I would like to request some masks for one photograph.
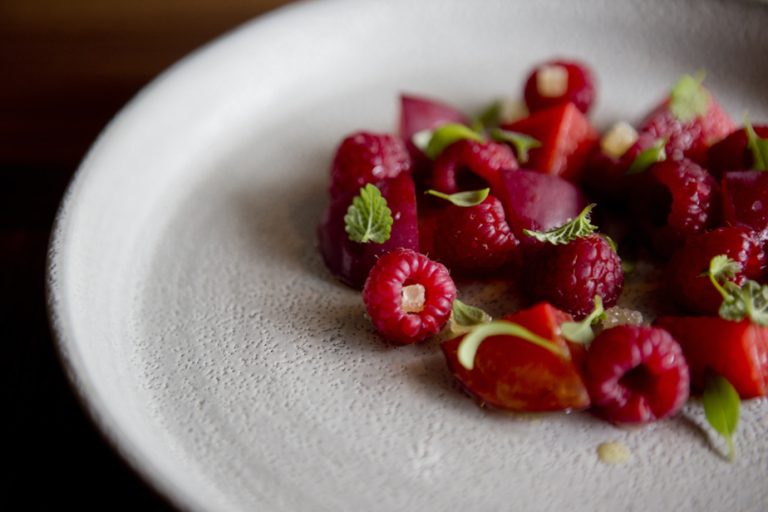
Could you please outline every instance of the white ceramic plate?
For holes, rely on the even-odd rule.
[[[707,82],[736,118],[748,109],[755,120],[768,120],[765,91],[768,80],[768,9],[756,3],[713,1],[429,1],[361,2],[342,0],[297,4],[249,24],[182,61],[136,97],[103,133],[80,169],[62,208],[51,249],[50,292],[53,322],[69,372],[98,424],[130,463],[181,507],[196,510],[352,511],[453,510],[764,510],[768,501],[768,403],[752,403],[744,412],[735,464],[722,461],[718,438],[702,430],[701,412],[692,406],[685,417],[640,429],[619,429],[585,415],[532,418],[482,410],[454,388],[435,344],[393,349],[380,342],[364,318],[359,294],[332,281],[314,250],[314,227],[325,204],[328,164],[337,141],[353,129],[394,130],[400,90],[438,96],[471,110],[500,95],[517,94],[529,65],[554,55],[578,56],[590,62],[601,77],[597,125],[621,118],[636,119],[659,98],[679,74],[703,67],[709,71]],[[594,454],[599,442],[622,441],[633,454],[624,466],[603,465]]]

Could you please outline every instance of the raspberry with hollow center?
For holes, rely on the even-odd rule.
[[[568,102],[574,103],[579,110],[584,113],[588,112],[595,100],[595,86],[592,71],[584,64],[576,61],[556,60],[541,65],[534,69],[528,77],[524,87],[524,95],[526,104],[531,113]]]
[[[375,327],[388,341],[398,344],[409,344],[421,341],[439,332],[448,320],[456,294],[456,287],[445,266],[409,249],[397,249],[381,257],[371,270],[363,290],[363,299],[370,317]]]
[[[470,207],[449,206],[441,213],[440,222],[435,232],[434,247],[436,257],[448,266],[452,271],[464,274],[479,275],[491,273],[502,268],[516,259],[518,253],[517,248],[519,244],[506,221],[504,210],[500,201],[492,196],[488,196],[483,203]]]
[[[680,346],[666,330],[652,327],[623,325],[602,331],[593,341],[587,354],[585,366],[585,379],[592,403],[599,415],[614,423],[644,423],[661,419],[674,414],[682,408],[689,395],[689,369]]]
[[[362,186],[387,178],[394,178],[404,172],[410,172],[411,160],[407,150],[401,139],[392,135],[366,132],[356,132],[345,138],[339,146],[333,161],[331,171],[331,196],[335,197],[342,193],[349,192],[357,192]]]

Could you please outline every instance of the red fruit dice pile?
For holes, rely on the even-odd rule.
[[[374,327],[386,341],[398,345],[418,343],[438,334],[449,323],[455,336],[440,344],[448,367],[462,388],[485,405],[518,411],[590,410],[613,423],[643,423],[669,417],[680,411],[690,392],[701,392],[706,377],[713,372],[727,379],[744,399],[768,395],[768,327],[758,314],[733,321],[727,294],[751,290],[766,282],[768,217],[768,125],[737,127],[699,77],[684,75],[635,127],[621,121],[601,136],[587,116],[596,100],[594,73],[577,60],[552,60],[533,67],[520,91],[530,114],[520,118],[484,115],[475,120],[446,103],[414,95],[401,95],[399,135],[356,132],[341,141],[331,166],[330,202],[318,229],[319,250],[329,271],[344,283],[362,290],[363,301]],[[621,304],[625,278],[619,253],[663,269],[663,286],[647,286],[665,314],[653,325],[606,325],[594,340],[588,323],[601,318],[599,309]],[[453,277],[512,281],[516,301],[528,306],[490,324],[459,301]],[[719,277],[709,276],[710,264],[717,256],[730,259]],[[601,221],[620,246],[598,232]],[[591,224],[591,207],[597,220]]]

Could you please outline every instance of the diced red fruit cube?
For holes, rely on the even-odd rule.
[[[372,242],[366,243],[358,243],[350,240],[345,230],[344,217],[354,197],[359,194],[359,190],[340,193],[333,197],[318,229],[319,249],[326,265],[333,275],[350,286],[360,289],[378,257],[396,248],[419,249],[419,239],[415,189],[413,181],[407,172],[395,178],[386,179],[373,183],[379,188],[391,211],[394,220],[390,238],[382,244]]]
[[[593,406],[597,414],[614,423],[644,423],[661,419],[673,415],[681,409],[689,395],[689,369],[681,347],[665,329],[641,326],[622,325],[602,331],[591,344],[586,356],[585,379]]]
[[[617,304],[623,285],[623,273],[619,257],[603,237],[595,234],[576,239],[564,245],[544,245],[529,257],[525,273],[525,278],[528,291],[534,298],[547,301],[578,318],[582,318],[594,309],[594,296],[599,295],[602,299],[604,307],[611,307]]]
[[[745,129],[743,127],[731,133],[726,137],[709,148],[707,156],[707,167],[710,173],[719,179],[726,171],[735,171],[748,170],[753,168],[754,163],[752,151],[748,148],[748,137]],[[758,137],[763,138],[768,138],[768,125],[755,125],[753,127]]]
[[[651,236],[654,248],[658,254],[667,257],[689,237],[702,232],[715,224],[720,211],[719,196],[719,186],[712,176],[693,161],[684,159],[677,161],[667,160],[654,164],[646,171],[638,175],[633,175],[629,183],[633,190],[631,202],[632,211],[641,228]]]
[[[524,234],[523,230],[545,231],[562,225],[579,214],[587,204],[586,198],[575,185],[557,176],[544,174],[533,171],[517,170],[519,171],[501,171],[500,176],[500,187],[492,191],[503,204],[509,226],[523,246],[534,246],[540,244],[536,240]]]
[[[356,194],[360,188],[369,183],[374,183],[387,178],[395,178],[401,174],[410,172],[411,164],[411,159],[401,139],[392,135],[366,132],[357,132],[345,138],[338,147],[331,167],[331,183],[330,192],[332,197],[352,192]]]
[[[571,102],[537,112],[526,118],[503,126],[505,129],[526,134],[538,140],[542,146],[530,150],[526,168],[533,169],[548,174],[556,175],[573,182],[579,182],[587,160],[599,138],[599,134],[592,126],[584,114]]]
[[[524,95],[526,104],[530,112],[535,112],[566,103],[571,101],[582,113],[587,113],[595,100],[595,82],[592,72],[587,65],[581,62],[572,60],[553,60],[537,66],[531,73],[526,81],[524,88]],[[563,68],[566,81],[562,94],[557,95],[547,94],[546,90],[542,91],[538,84],[543,80],[547,80],[547,76],[540,76],[554,68]]]
[[[600,147],[596,146],[586,165],[582,180],[583,187],[591,196],[603,203],[620,205],[625,201],[628,194],[627,180],[626,173],[635,160],[642,151],[653,146],[656,141],[646,136],[639,136],[638,140],[620,157],[611,156],[603,152]]]
[[[483,203],[470,207],[448,206],[443,210],[435,232],[434,245],[435,257],[449,267],[452,272],[467,275],[487,275],[513,264],[518,256],[518,242],[507,224],[504,211],[500,201],[493,196],[488,196]]]
[[[456,288],[447,269],[441,264],[431,260],[425,256],[409,249],[396,249],[379,258],[367,278],[363,291],[363,298],[368,313],[375,327],[386,340],[396,344],[409,344],[421,341],[439,332],[449,319],[456,294]]]
[[[463,337],[454,338],[443,343],[441,347],[450,370],[464,389],[481,402],[498,408],[517,411],[542,411],[579,410],[589,407],[590,401],[580,373],[580,362],[583,358],[583,347],[566,342],[560,334],[560,324],[571,320],[570,316],[545,303],[504,317],[504,319],[518,324],[554,343],[570,355],[566,359],[516,336],[494,336],[485,339],[479,346],[472,370],[468,370],[459,363],[457,356],[458,347]]]
[[[716,317],[669,317],[660,317],[655,323],[669,331],[681,345],[690,368],[692,386],[694,390],[702,390],[707,372],[713,372],[727,379],[734,387],[741,397],[745,399],[764,396],[768,393],[768,328],[754,324],[747,320],[735,322]]]
[[[709,232],[690,237],[683,246],[676,251],[667,265],[665,273],[667,288],[672,299],[685,310],[694,313],[716,315],[722,302],[722,297],[714,287],[706,274],[711,260],[716,256],[722,254],[742,265],[742,269],[732,280],[740,286],[747,279],[757,279],[762,276],[766,263],[766,255],[761,244],[750,230],[738,227],[722,227]]]
[[[403,140],[413,161],[413,174],[420,186],[425,178],[429,178],[432,162],[423,152],[414,145],[412,138],[416,133],[425,130],[432,130],[442,125],[450,123],[468,124],[469,120],[464,114],[455,108],[440,101],[428,98],[403,93],[400,97],[400,110],[399,133]]]
[[[410,141],[413,135],[423,130],[431,130],[448,123],[469,124],[469,119],[457,109],[440,101],[428,98],[405,94],[400,97],[401,104],[399,129],[401,137],[406,141]]]
[[[768,173],[761,171],[732,171],[724,173],[721,183],[723,200],[723,215],[725,223],[732,226],[745,226],[755,231],[762,240],[768,237]]]
[[[665,148],[668,159],[675,160],[687,158],[702,165],[706,165],[708,148],[723,139],[734,129],[735,125],[730,117],[710,93],[709,96],[709,106],[705,114],[688,121],[680,121],[669,108],[670,98],[665,99],[650,113],[640,125],[638,132],[655,140],[666,138],[667,142]]]
[[[513,152],[510,147],[504,144],[493,142],[481,142],[464,139],[456,142],[447,147],[437,158],[434,163],[432,177],[432,187],[436,190],[447,194],[451,194],[461,191],[476,190],[488,187],[494,189],[498,188],[500,179],[499,172],[517,169],[518,165]]]
[[[418,213],[419,245],[419,252],[433,258],[435,251],[434,247],[435,233],[440,223],[443,214],[444,206],[436,206],[425,200],[419,200],[417,205]]]

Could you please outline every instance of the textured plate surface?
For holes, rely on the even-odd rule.
[[[96,419],[124,456],[181,507],[198,510],[353,511],[436,510],[764,510],[768,500],[768,404],[754,401],[746,409],[738,436],[739,456],[732,466],[716,454],[723,446],[703,426],[700,408],[692,404],[683,417],[642,429],[618,429],[585,415],[540,417],[516,416],[481,409],[454,388],[435,343],[392,350],[379,341],[366,321],[358,294],[335,283],[326,273],[314,249],[314,227],[325,204],[327,170],[334,146],[345,133],[361,128],[391,132],[396,124],[398,92],[402,90],[442,97],[471,111],[495,96],[517,94],[529,65],[553,55],[579,56],[594,65],[601,81],[596,121],[601,127],[616,119],[638,119],[681,73],[707,68],[707,83],[737,119],[748,109],[755,120],[768,120],[765,86],[768,81],[768,10],[758,3],[707,1],[427,1],[361,2],[337,0],[295,5],[252,23],[184,60],[143,92],[109,126],[83,164],[61,211],[51,250],[50,291],[53,322],[72,378]],[[594,449],[603,441],[622,441],[633,453],[630,463],[612,467],[598,462]],[[494,288],[477,292],[496,308],[504,289]]]

